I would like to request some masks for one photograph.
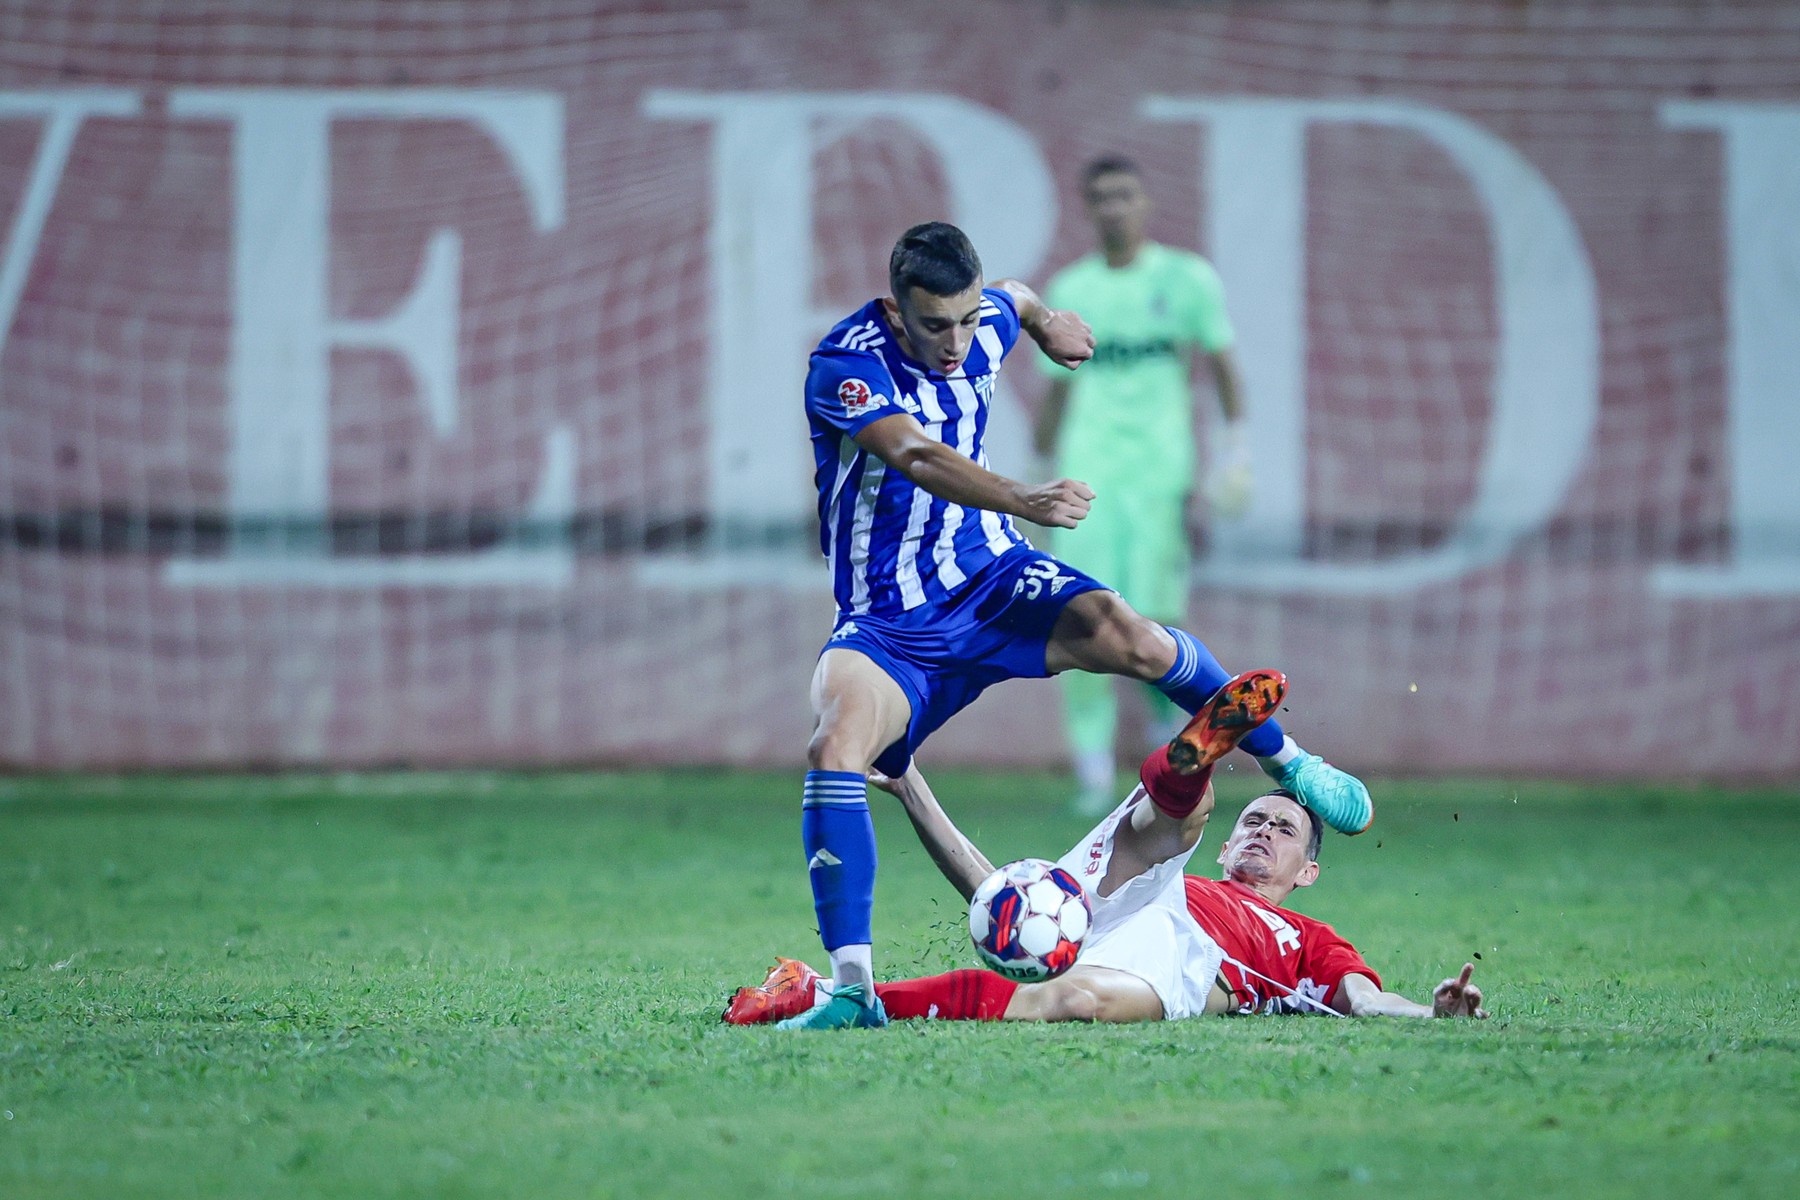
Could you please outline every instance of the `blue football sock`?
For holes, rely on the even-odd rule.
[[[873,826],[867,802],[867,781],[860,773],[816,770],[806,773],[804,788],[802,833],[821,937],[826,950],[871,943],[871,922],[874,884],[878,860]]]
[[[1165,627],[1176,642],[1176,661],[1168,672],[1153,685],[1188,714],[1197,711],[1231,676],[1206,647],[1191,635],[1177,628]],[[1239,747],[1257,757],[1271,757],[1281,749],[1286,734],[1276,721],[1269,719],[1242,739]]]

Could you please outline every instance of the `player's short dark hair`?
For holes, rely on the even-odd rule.
[[[1100,176],[1111,174],[1128,174],[1142,181],[1143,177],[1142,170],[1134,160],[1122,155],[1111,154],[1098,157],[1088,162],[1083,168],[1081,174],[1081,186],[1084,193]]]
[[[968,290],[982,275],[981,263],[970,239],[956,226],[943,222],[929,222],[913,226],[900,236],[890,256],[889,279],[892,295],[896,301],[905,302],[911,289],[917,288],[935,296],[953,296]]]
[[[1286,789],[1278,788],[1263,794],[1278,796],[1292,800],[1300,807],[1307,817],[1309,828],[1306,853],[1308,861],[1317,861],[1321,850],[1323,839],[1323,825],[1320,817],[1302,802],[1297,795]]]

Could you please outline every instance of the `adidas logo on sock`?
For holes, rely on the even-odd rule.
[[[809,870],[825,867],[841,865],[841,860],[834,855],[827,849],[821,848],[814,854],[809,862]]]

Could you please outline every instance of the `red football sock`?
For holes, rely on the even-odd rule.
[[[878,983],[875,989],[890,1018],[900,1020],[933,1017],[944,1020],[1000,1020],[1019,985],[993,972],[965,969],[940,975],[888,983]]]
[[[1209,765],[1191,774],[1181,774],[1171,766],[1166,746],[1157,749],[1144,760],[1139,777],[1153,802],[1160,811],[1174,819],[1184,819],[1196,809],[1210,780],[1213,767]]]

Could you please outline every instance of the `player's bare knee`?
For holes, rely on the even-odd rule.
[[[1159,679],[1173,663],[1175,655],[1173,639],[1163,627],[1139,614],[1118,595],[1108,592],[1090,592],[1071,602],[1056,630],[1056,641],[1068,650],[1071,665],[1084,669],[1119,674],[1148,681]]]
[[[1173,664],[1175,656],[1174,639],[1162,626],[1126,608],[1118,620],[1118,638],[1123,646],[1123,672],[1134,678],[1152,682],[1163,677]]]
[[[1101,592],[1089,615],[1093,628],[1093,641],[1103,649],[1109,670],[1134,678],[1153,681],[1164,675],[1175,660],[1174,640],[1161,625],[1142,616],[1117,594]]]
[[[1087,982],[1077,977],[1065,976],[1041,986],[1046,990],[1040,1001],[1040,1019],[1049,1022],[1092,1022],[1098,1020],[1102,1005],[1100,998]]]
[[[867,739],[855,731],[849,731],[838,725],[822,723],[814,732],[806,748],[809,770],[865,773],[872,764],[872,754],[867,745]]]

